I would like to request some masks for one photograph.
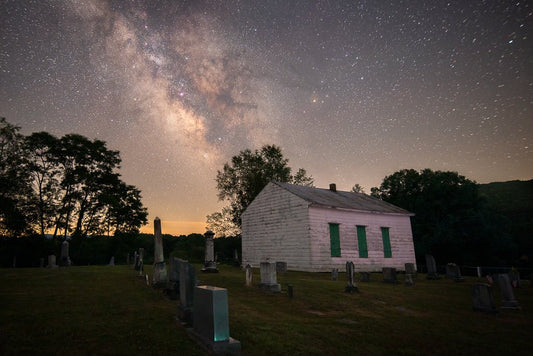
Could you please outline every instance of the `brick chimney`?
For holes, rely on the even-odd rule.
[[[335,183],[331,183],[329,186],[330,191],[335,192],[336,192],[336,185]]]

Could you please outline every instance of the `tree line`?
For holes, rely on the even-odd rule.
[[[0,118],[0,234],[7,236],[19,236],[33,234],[44,236],[49,233],[54,237],[81,236],[139,232],[140,227],[147,223],[147,210],[142,203],[140,190],[123,182],[119,173],[121,159],[118,151],[108,149],[105,142],[97,139],[91,140],[79,134],[68,134],[58,138],[47,132],[39,132],[26,136],[20,134],[20,128],[7,122],[5,118]]]

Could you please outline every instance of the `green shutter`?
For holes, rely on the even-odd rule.
[[[357,235],[358,241],[359,257],[362,258],[368,258],[368,253],[366,237],[366,231],[365,226],[357,226]]]
[[[331,256],[332,257],[341,257],[340,239],[339,228],[339,224],[329,223],[330,234]]]
[[[392,256],[391,246],[390,242],[389,229],[388,227],[381,227],[382,237],[383,241],[384,255],[385,258],[391,258]]]

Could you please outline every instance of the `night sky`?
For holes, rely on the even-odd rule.
[[[533,83],[532,6],[527,1],[267,1],[107,1],[103,0],[47,1],[0,0],[0,116],[21,127],[24,134],[44,130],[59,137],[71,132],[106,141],[109,148],[121,151],[123,180],[140,188],[151,220],[158,216],[163,220],[163,233],[205,232],[205,216],[219,210],[225,204],[217,200],[215,174],[234,155],[245,148],[256,149],[265,144],[278,144],[292,169],[305,168],[319,188],[335,182],[340,190],[349,190],[357,182],[368,192],[386,176],[404,168],[452,170],[480,183],[533,178]]]

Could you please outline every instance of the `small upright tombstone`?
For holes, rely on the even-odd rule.
[[[496,313],[497,311],[495,307],[491,291],[491,287],[487,284],[482,283],[478,283],[474,285],[473,284],[472,295],[473,308],[475,311],[479,311],[487,313]]]
[[[347,261],[346,264],[347,284],[345,288],[345,292],[347,293],[351,293],[358,292],[358,287],[356,286],[355,279],[355,270],[354,263],[351,261]]]
[[[207,349],[210,354],[221,355],[240,355],[241,351],[241,345],[239,341],[230,337],[229,328],[229,319],[227,289],[210,286],[197,286],[194,290],[195,311],[193,315],[193,328],[189,331],[192,337],[198,341],[200,345]]]
[[[331,280],[336,281],[337,281],[338,277],[338,270],[339,272],[338,268],[333,268],[331,274]]]
[[[461,274],[459,266],[454,263],[448,263],[446,266],[446,278],[454,280],[456,282],[460,282],[464,281],[464,279]]]
[[[406,286],[414,286],[415,284],[414,280],[413,279],[413,275],[411,274],[406,274],[406,278],[405,283]]]
[[[281,286],[277,283],[277,279],[276,266],[274,263],[266,262],[260,262],[260,270],[261,282],[259,286],[262,290],[270,292],[281,292]]]
[[[115,261],[114,256],[112,256],[109,263],[109,266],[115,266]]]
[[[498,274],[498,283],[502,297],[502,308],[509,309],[520,309],[519,304],[514,295],[513,288],[510,281],[508,274]]]
[[[219,272],[217,268],[215,260],[214,247],[214,234],[211,230],[207,230],[204,235],[206,239],[205,249],[205,253],[204,266],[200,271],[210,273],[215,273]]]
[[[415,264],[413,263],[405,263],[405,273],[408,274],[412,275],[413,278],[416,278],[416,271]]]
[[[144,248],[140,248],[139,247],[137,268],[139,272],[139,276],[142,277],[143,275],[143,268],[144,264],[143,260],[144,256]]]
[[[287,271],[287,262],[276,262],[276,272],[279,273],[286,273]]]
[[[180,268],[179,259],[176,257],[171,257],[169,261],[169,272],[167,286],[167,293],[172,300],[176,300],[179,293],[179,282]]]
[[[138,260],[139,260],[137,251],[134,251],[133,262],[133,269],[138,269]]]
[[[166,286],[167,276],[166,265],[164,261],[164,256],[162,235],[161,228],[161,221],[157,216],[154,220],[154,253],[153,276],[153,287],[158,288]]]
[[[396,268],[387,267],[383,267],[382,270],[383,278],[383,282],[387,283],[391,283],[394,284],[398,283],[397,279]]]
[[[427,271],[427,276],[426,278],[430,280],[436,280],[440,279],[440,278],[437,272],[437,268],[435,260],[433,256],[429,254],[425,254],[426,259]]]
[[[43,268],[44,266],[44,258],[41,257],[39,260],[40,262],[40,268]]]
[[[371,276],[370,272],[360,272],[360,281],[363,282],[370,282],[371,278]]]
[[[245,268],[246,278],[246,286],[248,287],[252,286],[253,282],[253,269],[250,264],[247,264]]]
[[[180,269],[180,304],[178,308],[178,317],[183,323],[188,324],[192,323],[193,308],[194,294],[194,289],[197,283],[196,276],[196,271],[194,267],[188,263],[188,261],[179,259]]]
[[[48,255],[48,263],[47,268],[54,268],[58,267],[56,263],[56,256],[54,255]]]
[[[71,261],[69,255],[69,244],[67,240],[65,240],[62,242],[61,249],[61,254],[59,264],[61,266],[67,267],[71,265]]]

